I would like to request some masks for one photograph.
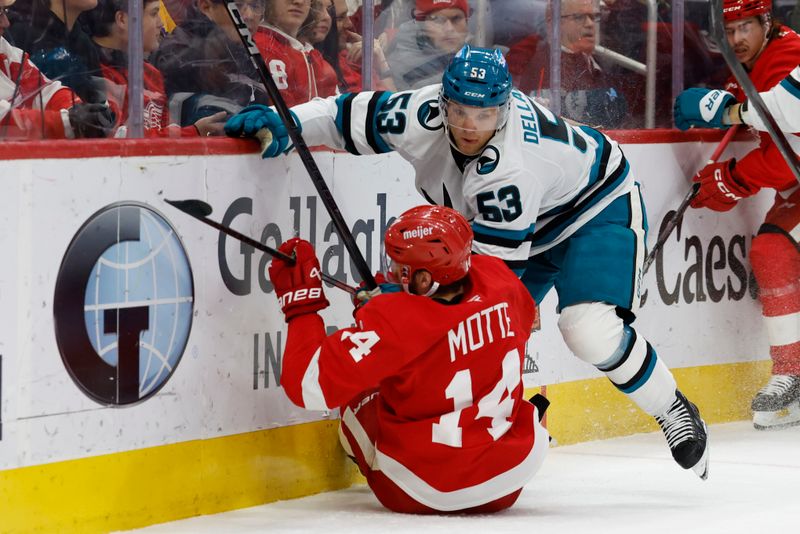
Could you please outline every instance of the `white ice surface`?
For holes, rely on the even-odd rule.
[[[586,533],[679,534],[800,533],[800,427],[768,432],[754,430],[749,422],[710,426],[711,461],[708,481],[702,481],[691,472],[682,470],[671,459],[661,432],[552,448],[537,476],[526,486],[515,506],[505,512],[490,516],[414,516],[391,513],[382,508],[366,486],[208,516],[203,516],[136,530],[142,533],[253,533],[257,532],[362,533],[413,532],[420,534],[476,532],[542,534]]]

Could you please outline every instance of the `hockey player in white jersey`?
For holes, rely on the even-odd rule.
[[[718,89],[688,88],[677,97],[674,107],[675,122],[677,127],[684,130],[691,126],[721,128],[725,128],[733,124],[747,124],[761,131],[767,130],[762,118],[749,105],[748,101],[739,104],[731,93]],[[800,66],[798,66],[771,90],[759,93],[768,111],[772,115],[781,131],[788,133],[800,133]]]
[[[453,207],[470,219],[474,232],[474,252],[501,257],[520,276],[537,303],[554,286],[559,297],[559,329],[572,353],[604,372],[613,384],[661,425],[675,461],[705,479],[708,471],[707,429],[696,407],[677,390],[675,380],[649,343],[630,326],[639,305],[646,227],[643,205],[629,165],[617,144],[593,128],[572,126],[513,87],[505,60],[499,51],[466,46],[457,53],[443,75],[443,83],[405,92],[359,92],[314,101],[291,108],[307,144],[344,149],[356,155],[397,151],[416,168],[416,188],[430,203]],[[286,129],[273,109],[252,105],[227,121],[226,132],[233,136],[254,136],[262,127],[270,130],[274,139],[262,155],[270,158],[287,152],[289,141]]]

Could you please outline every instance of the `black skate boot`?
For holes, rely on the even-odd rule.
[[[676,399],[665,413],[655,418],[665,435],[673,457],[678,464],[685,469],[691,469],[704,481],[708,475],[708,464],[709,454],[707,440],[707,428],[700,416],[697,407],[686,399],[680,391],[676,390]]]
[[[754,427],[759,430],[776,429],[800,424],[800,376],[788,375],[773,375],[768,383],[757,393],[752,402],[753,417]]]

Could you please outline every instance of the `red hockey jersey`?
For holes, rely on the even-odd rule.
[[[746,181],[748,185],[773,188],[782,191],[798,185],[795,178],[769,135],[765,132],[759,132],[761,140],[759,147],[737,161],[736,170]],[[800,62],[800,36],[787,27],[782,26],[779,35],[770,42],[756,61],[749,75],[757,91],[766,91],[772,88],[787,76]],[[732,76],[725,88],[733,94],[742,103],[747,97]]]
[[[261,25],[254,36],[255,43],[263,57],[272,77],[288,107],[307,102],[313,98],[331,96],[337,93],[337,78],[334,70],[316,49],[304,44],[273,27]]]
[[[43,75],[34,64],[29,61],[28,54],[13,46],[4,38],[0,36],[0,131],[5,138],[19,137],[28,138],[60,138],[72,136],[66,111],[75,103],[80,101],[74,92],[57,81],[52,81]]]
[[[387,294],[374,298],[356,313],[357,327],[343,329],[326,338],[323,321],[317,314],[302,315],[290,321],[281,379],[285,392],[294,403],[312,410],[344,406],[360,392],[370,388],[378,388],[377,411],[379,434],[372,445],[375,455],[372,465],[419,502],[440,510],[461,509],[504,496],[522,487],[538,469],[548,445],[547,432],[539,425],[533,405],[523,399],[522,369],[525,347],[535,315],[534,303],[525,287],[500,259],[488,256],[474,256],[466,291],[458,304],[445,304],[430,298],[401,293]],[[349,428],[354,421],[349,407],[342,416]]]
[[[167,99],[163,76],[159,70],[149,63],[145,62],[143,70],[143,115],[144,134],[148,137],[195,137],[199,134],[194,126],[189,126],[182,128],[176,123],[172,123],[169,116]],[[114,137],[125,137],[128,118],[128,80],[127,59],[108,49],[101,49],[101,71],[105,81],[106,94],[108,103],[115,114],[118,130]]]

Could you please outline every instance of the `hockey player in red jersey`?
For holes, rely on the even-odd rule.
[[[328,306],[321,284],[319,263],[309,242],[295,238],[283,244],[280,250],[297,258],[292,266],[275,257],[268,271],[289,327],[280,382],[289,398],[299,406],[315,410],[341,408],[340,438],[346,453],[355,460],[379,501],[390,510],[407,513],[494,512],[511,506],[542,463],[548,447],[548,434],[539,421],[548,403],[539,395],[530,402],[523,399],[522,362],[534,315],[534,303],[525,287],[503,261],[492,256],[471,255],[472,231],[464,217],[450,207],[422,206],[406,211],[386,230],[385,243],[390,265],[387,274],[393,289],[363,300],[355,313],[356,325],[326,336],[324,321],[316,312]]]
[[[777,191],[774,203],[752,244],[750,259],[759,288],[773,363],[772,376],[768,384],[753,398],[754,426],[760,429],[800,424],[800,256],[796,237],[800,227],[800,187],[769,135],[762,131],[760,146],[740,159],[710,164],[700,171],[694,179],[702,185],[692,204],[696,208],[705,207],[717,211],[728,211],[740,200],[756,193],[762,188],[773,188]],[[800,36],[771,19],[771,0],[725,0],[723,14],[728,41],[758,91],[767,91],[783,80],[800,62]],[[721,116],[727,103],[724,92],[718,91],[704,99],[696,99],[691,92],[675,101],[676,124],[684,129],[692,125],[703,125],[699,118]],[[725,87],[740,103],[746,99],[743,92],[733,77]],[[693,101],[698,107],[698,111],[693,110]]]

